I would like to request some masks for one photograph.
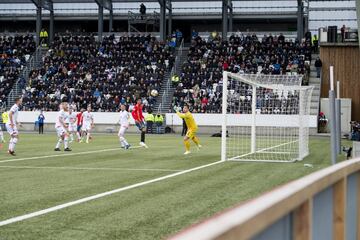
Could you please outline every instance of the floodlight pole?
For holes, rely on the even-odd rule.
[[[336,123],[335,104],[335,98],[334,83],[334,79],[333,66],[330,66],[330,81],[329,100],[330,120],[331,146],[330,144],[331,151],[331,160],[332,164],[336,164],[337,156],[337,152],[336,129]]]

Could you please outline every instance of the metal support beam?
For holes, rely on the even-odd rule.
[[[164,41],[165,39],[166,41],[166,0],[159,0],[160,8],[160,40]]]
[[[49,11],[53,11],[53,4],[52,0],[31,0],[34,4],[36,7],[40,7],[44,9]]]
[[[298,5],[297,16],[297,36],[299,40],[299,41],[303,38],[303,34],[304,30],[303,23],[303,5],[302,0],[297,0]]]
[[[50,17],[49,36],[49,42],[51,43],[53,39],[54,35],[54,16],[53,1],[51,0],[31,0],[34,4],[36,7],[36,16],[37,14],[36,23],[36,44],[39,45],[40,43],[40,32],[42,28],[42,9],[44,9],[50,11]]]
[[[113,11],[112,8],[109,12],[109,32],[113,32]]]
[[[170,7],[168,15],[168,35],[171,35],[172,33],[172,11],[171,7]]]
[[[103,7],[102,5],[98,5],[98,41],[100,42],[102,41],[103,29],[103,25],[104,21],[103,16]]]
[[[97,4],[99,9],[98,20],[98,31],[99,41],[103,40],[102,39],[103,27],[103,12],[104,8],[109,11],[109,32],[112,32],[113,28],[113,7],[112,0],[95,0],[95,1]],[[100,31],[101,29],[101,33]]]
[[[229,32],[233,32],[233,7],[232,2],[230,2],[229,11]]]
[[[309,10],[310,6],[308,5],[310,5],[309,0],[306,0],[304,4],[306,4],[306,11],[304,11],[304,32],[308,32],[309,30]],[[305,6],[304,7],[305,9]]]
[[[42,10],[41,6],[37,6],[36,12],[37,16],[36,21],[36,45],[39,46],[40,44],[40,33],[42,26]]]
[[[112,0],[96,0],[94,1],[98,4],[97,5],[101,6],[107,10],[112,11],[113,7],[112,4]]]
[[[53,42],[54,36],[54,11],[50,11],[50,15],[49,28],[49,43],[51,44]]]
[[[222,0],[222,36],[223,40],[225,40],[227,36],[228,28],[228,4],[227,0]]]

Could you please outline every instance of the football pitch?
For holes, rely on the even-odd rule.
[[[13,157],[8,155],[5,150],[7,143],[0,153],[0,240],[79,239],[163,239],[196,222],[251,198],[282,184],[330,165],[329,138],[317,137],[310,137],[310,156],[301,162],[291,163],[272,163],[220,162],[220,138],[200,136],[203,147],[199,152],[192,146],[192,154],[183,156],[184,149],[181,135],[147,135],[147,143],[150,149],[138,148],[139,135],[127,135],[129,143],[137,147],[127,150],[120,149],[116,134],[94,135],[93,141],[88,144],[72,143],[72,152],[53,152],[56,139],[55,134],[21,134],[16,150],[17,156]],[[304,163],[313,164],[313,168],[304,167]]]

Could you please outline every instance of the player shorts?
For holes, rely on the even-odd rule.
[[[118,136],[124,136],[126,131],[128,127],[129,126],[120,126],[119,133],[118,131]]]
[[[141,132],[142,130],[142,129],[146,128],[146,123],[143,121],[139,122],[136,122],[136,125]]]
[[[91,130],[91,124],[83,124],[82,126],[82,130],[84,131],[88,131],[87,132]]]
[[[65,128],[63,127],[56,127],[57,136],[60,137],[64,136],[66,132]]]
[[[196,128],[196,130],[190,129],[188,129],[186,135],[189,139],[191,139],[196,136],[197,130]]]
[[[82,128],[82,125],[78,125],[77,127],[77,131],[80,132]]]
[[[6,128],[8,133],[12,136],[18,135],[18,131],[16,126],[15,123],[13,129],[8,122],[7,124],[6,122]]]
[[[69,124],[68,129],[69,132],[73,132],[77,130],[76,127],[77,126],[73,124]]]

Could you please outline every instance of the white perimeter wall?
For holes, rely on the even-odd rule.
[[[295,127],[299,126],[299,119],[298,115],[268,115],[256,114],[256,126],[264,126]],[[193,114],[196,121],[199,126],[221,126],[223,119],[221,114]],[[96,112],[92,114],[94,114],[95,124],[107,124],[112,125],[117,124],[118,120],[119,120],[118,113],[110,113]],[[244,126],[250,126],[252,123],[252,116],[249,114],[233,114],[227,116],[227,120],[229,125]],[[18,121],[22,123],[34,123],[37,119],[39,112],[20,111]],[[175,114],[166,114],[166,124],[171,126],[173,125],[175,126],[182,125],[182,120]],[[303,116],[303,126],[317,127],[317,116]],[[58,112],[45,112],[45,123],[54,123]],[[134,124],[134,121],[131,117],[131,124]]]

